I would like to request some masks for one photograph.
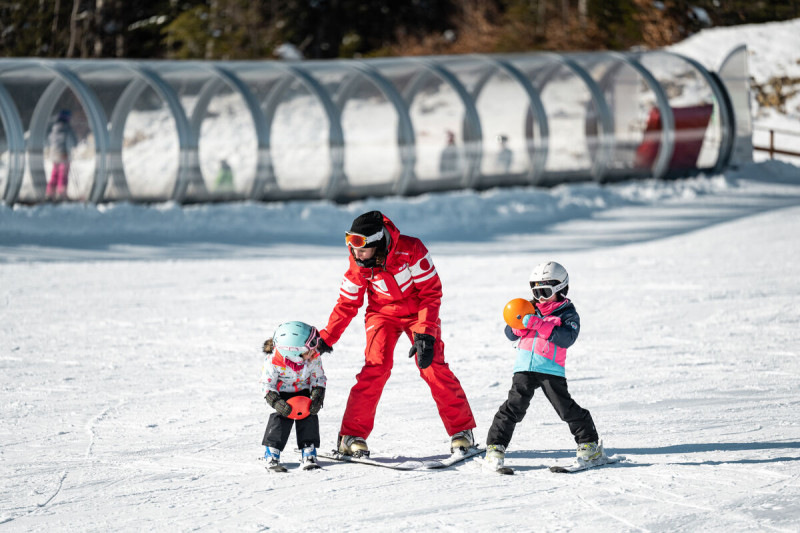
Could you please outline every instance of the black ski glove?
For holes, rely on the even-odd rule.
[[[311,394],[311,405],[309,411],[310,415],[317,415],[320,410],[322,409],[326,390],[325,387],[313,387]]]
[[[409,357],[413,357],[416,353],[417,357],[417,364],[420,369],[424,369],[430,366],[432,363],[434,355],[434,348],[435,338],[431,335],[414,333],[414,344],[409,352]]]
[[[333,348],[326,343],[321,337],[318,342],[317,349],[317,351],[321,354],[329,353],[332,352]]]
[[[280,397],[279,393],[273,391],[269,391],[265,397],[267,404],[271,406],[279,415],[286,417],[291,414],[292,410],[288,403]]]

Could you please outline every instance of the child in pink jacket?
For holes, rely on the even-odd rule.
[[[498,469],[503,466],[505,451],[511,440],[515,427],[524,417],[536,389],[540,388],[562,420],[566,422],[578,446],[577,455],[579,460],[590,461],[602,458],[604,454],[590,412],[577,404],[569,395],[565,373],[567,350],[576,340],[580,330],[580,318],[572,302],[566,298],[569,282],[568,274],[563,266],[555,262],[547,262],[536,266],[530,275],[530,284],[533,294],[536,313],[523,316],[524,329],[506,328],[506,335],[513,341],[517,355],[511,387],[507,399],[498,409],[488,433],[486,461],[487,466]]]

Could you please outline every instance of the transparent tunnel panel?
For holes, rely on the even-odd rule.
[[[593,164],[592,154],[596,154],[598,139],[596,132],[587,131],[586,125],[588,121],[596,120],[597,112],[589,90],[583,80],[556,57],[549,55],[542,56],[524,56],[512,58],[512,63],[525,74],[539,93],[543,104],[549,128],[548,149],[548,156],[545,168],[547,181],[581,178],[591,175]]]
[[[131,109],[127,112],[122,126],[121,139],[121,158],[120,163],[131,199],[143,201],[163,201],[171,198],[178,178],[180,158],[180,148],[176,122],[167,104],[152,87],[145,85],[139,94],[131,104]],[[118,180],[111,180],[108,195],[124,195]]]
[[[336,95],[340,110],[344,140],[344,170],[348,183],[354,186],[389,184],[398,179],[402,169],[398,129],[399,121],[397,110],[380,89],[364,75],[356,73],[342,85],[344,90]]]
[[[506,73],[498,69],[494,69],[493,73],[485,82],[475,97],[476,106],[481,123],[482,131],[484,137],[480,169],[483,176],[494,178],[516,176],[520,183],[524,183],[531,168],[531,155],[534,151],[533,142],[533,129],[527,123],[531,119],[529,99],[523,88]]]
[[[711,169],[716,165],[720,152],[722,137],[719,109],[719,104],[708,82],[692,64],[677,55],[660,52],[654,52],[639,56],[639,62],[652,73],[666,92],[675,123],[675,138],[673,154],[669,164],[669,173],[675,173],[694,169],[703,170]],[[660,111],[654,107],[649,111],[645,134],[646,142],[654,147],[650,150],[643,150],[643,165],[660,142],[661,126]]]
[[[417,143],[416,150],[417,159],[416,172],[417,179],[421,181],[440,179],[439,172],[442,154],[448,143],[448,134],[453,133],[456,137],[465,138],[463,129],[464,117],[464,105],[455,89],[439,76],[426,70],[421,70],[417,75],[421,77],[416,84],[416,90],[410,95],[409,112]],[[470,150],[468,138],[465,142],[465,150]]]
[[[652,109],[657,108],[656,95],[641,74],[628,62],[621,57],[597,54],[578,54],[571,57],[589,73],[602,92],[613,120],[613,149],[603,178],[642,176],[650,175],[654,160],[643,161],[641,154],[649,116]],[[586,130],[589,136],[598,136],[599,125],[596,116],[587,114]]]
[[[753,138],[754,134],[750,106],[750,76],[748,62],[748,55],[746,46],[742,45],[730,53],[723,62],[719,69],[719,76],[727,90],[735,117],[735,139],[732,151],[731,164],[743,164],[752,161],[753,151]]]
[[[300,82],[294,81],[283,93],[275,111],[270,134],[271,141],[270,150],[277,184],[281,190],[318,190],[325,186],[331,172],[330,133],[330,122],[323,106],[317,97],[313,94]]]
[[[27,138],[25,169],[17,200],[24,202],[38,202],[48,200],[69,201],[86,201],[94,179],[96,162],[94,137],[81,102],[68,84],[58,72],[42,63],[17,63],[9,67],[0,67],[0,81],[16,104]]]
[[[139,92],[147,86],[138,79],[136,72],[128,63],[120,61],[113,62],[107,61],[100,62],[88,61],[86,62],[75,62],[72,70],[86,86],[91,89],[104,115],[108,121],[108,132],[109,138],[106,170],[108,178],[105,184],[105,190],[101,191],[102,198],[106,200],[127,200],[131,199],[121,158],[123,140],[116,135],[122,132],[115,127],[116,123],[122,125],[127,118],[133,94],[138,86]]]
[[[227,198],[244,198],[252,188],[256,173],[258,146],[253,119],[241,95],[233,90],[228,85],[222,84],[208,101],[204,112],[196,111],[202,115],[198,148],[201,174],[207,190],[212,197]]]

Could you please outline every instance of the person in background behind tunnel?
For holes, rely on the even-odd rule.
[[[47,199],[61,200],[66,199],[66,195],[70,166],[70,159],[72,150],[77,144],[77,138],[70,124],[71,114],[70,110],[61,110],[56,119],[50,126],[48,132],[48,141],[49,155],[53,164],[50,179],[47,185],[46,193]]]

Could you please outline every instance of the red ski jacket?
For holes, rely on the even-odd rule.
[[[349,259],[349,268],[345,273],[339,292],[339,297],[327,325],[319,334],[330,347],[337,342],[363,303],[366,292],[368,302],[366,316],[375,313],[393,317],[418,317],[411,329],[412,333],[429,334],[439,338],[439,312],[442,294],[441,282],[426,247],[419,239],[401,234],[392,221],[384,215],[383,222],[390,239],[385,262],[381,267],[368,268],[358,267],[351,252]]]

